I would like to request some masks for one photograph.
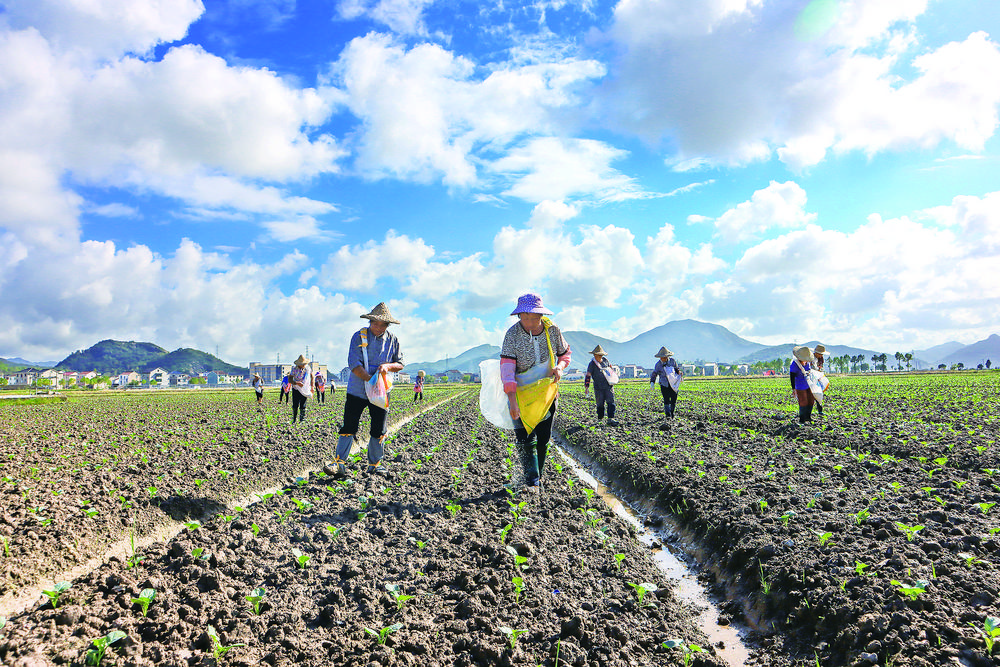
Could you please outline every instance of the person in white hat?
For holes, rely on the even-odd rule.
[[[363,411],[368,408],[370,418],[369,441],[367,449],[368,474],[384,474],[383,460],[387,410],[369,402],[365,384],[374,374],[397,372],[404,368],[403,358],[398,339],[388,331],[389,324],[400,324],[392,316],[386,304],[382,301],[368,313],[359,317],[370,320],[368,326],[353,334],[349,347],[347,367],[352,370],[348,381],[342,426],[339,433],[335,461],[340,476],[346,476],[346,465],[354,438],[359,428]]]
[[[259,373],[255,373],[252,380],[251,384],[255,391],[258,405],[261,405],[262,403],[264,393],[263,382],[261,377]]]
[[[654,356],[659,359],[650,376],[650,385],[658,380],[664,404],[665,415],[669,420],[674,417],[677,396],[677,392],[670,384],[667,373],[672,373],[678,376],[684,376],[673,357],[673,353],[662,345],[660,349]]]
[[[821,344],[817,344],[813,350],[813,366],[818,372],[823,372],[824,368],[824,356],[826,353],[825,345]],[[817,413],[820,418],[823,414],[823,405],[818,402],[814,402]]]
[[[558,398],[553,402],[543,420],[537,424],[530,435],[522,423],[517,397],[518,377],[533,369],[541,371],[543,376],[552,377],[557,384],[571,360],[571,351],[559,328],[544,317],[553,313],[542,305],[542,297],[532,292],[519,296],[515,310],[510,314],[518,317],[518,321],[507,330],[500,350],[500,373],[515,428],[515,433],[528,491],[537,492],[541,485],[541,478],[546,460],[552,425],[558,404]],[[543,365],[545,369],[536,368]]]
[[[608,372],[614,373],[611,363],[601,345],[597,345],[591,352],[593,358],[588,365],[584,383],[584,397],[588,393],[591,380],[593,380],[598,423],[604,418],[605,404],[607,405],[608,425],[617,427],[618,423],[614,419],[616,408],[614,389],[613,385],[609,382]]]
[[[323,373],[317,370],[314,377],[314,384],[316,391],[318,404],[325,404],[326,380]]]
[[[292,423],[295,423],[297,414],[300,423],[305,421],[307,399],[313,394],[314,378],[309,367],[309,359],[300,354],[288,376],[291,388],[292,418]]]
[[[419,370],[414,385],[414,395],[413,402],[423,401],[423,388],[426,374],[424,370]]]
[[[810,362],[813,357],[810,348],[803,346],[797,346],[792,349],[793,357],[789,370],[790,384],[798,402],[799,424],[812,422],[811,415],[815,400],[806,378],[806,374],[810,369]]]

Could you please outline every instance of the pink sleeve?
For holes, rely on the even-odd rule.
[[[517,385],[515,379],[516,361],[513,359],[501,357],[500,364],[500,373],[503,384],[504,393],[511,393],[516,391]]]
[[[568,368],[570,363],[571,355],[571,351],[568,345],[566,351],[563,355],[558,356],[558,362],[564,364],[564,368]]]

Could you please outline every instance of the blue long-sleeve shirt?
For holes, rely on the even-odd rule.
[[[397,338],[387,330],[382,336],[376,337],[368,328],[367,333],[368,345],[367,349],[368,365],[366,369],[369,375],[373,375],[381,364],[388,363],[404,363]],[[360,329],[352,336],[349,348],[347,364],[348,368],[352,370],[357,367],[365,367],[361,344]],[[367,400],[367,395],[365,389],[365,381],[358,377],[351,372],[348,380],[347,393]]]

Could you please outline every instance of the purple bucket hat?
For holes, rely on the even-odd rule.
[[[542,299],[540,295],[532,293],[528,293],[518,297],[517,306],[511,315],[516,315],[520,313],[534,313],[546,315],[550,315],[553,313],[542,305]]]

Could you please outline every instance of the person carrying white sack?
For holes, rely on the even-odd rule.
[[[390,324],[400,324],[392,316],[386,304],[382,301],[368,313],[360,316],[371,323],[353,334],[348,351],[348,366],[351,370],[348,382],[345,402],[343,424],[339,433],[335,461],[340,476],[346,476],[346,465],[354,438],[358,430],[362,413],[367,407],[370,417],[370,437],[367,449],[368,473],[380,474],[384,471],[383,462],[387,409],[374,404],[369,400],[366,385],[373,377],[403,370],[404,364],[398,340],[388,329]]]
[[[673,353],[663,345],[654,356],[659,358],[650,377],[650,385],[658,380],[664,404],[665,416],[670,419],[674,417],[676,402],[678,395],[676,389],[671,383],[670,375],[680,378],[684,375],[673,357]],[[678,384],[680,380],[675,380]]]
[[[591,351],[593,358],[588,365],[584,383],[584,396],[587,396],[592,379],[593,381],[598,423],[604,418],[605,404],[607,405],[608,426],[616,426],[620,425],[614,419],[616,408],[614,389],[612,381],[617,382],[618,377],[612,368],[611,363],[601,345],[597,345],[595,349]]]
[[[297,416],[300,423],[305,421],[307,399],[312,395],[313,383],[312,371],[308,368],[309,360],[300,354],[294,362],[294,366],[288,376],[290,389],[292,409],[292,423],[295,423]]]

